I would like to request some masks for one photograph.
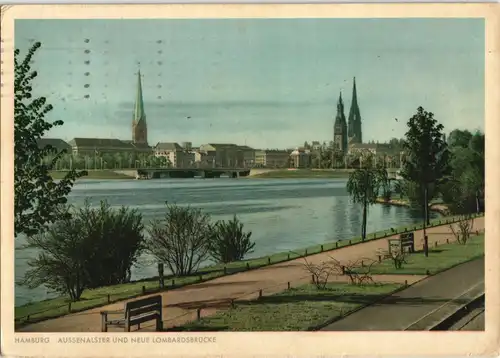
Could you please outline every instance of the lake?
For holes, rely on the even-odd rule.
[[[69,197],[69,202],[76,205],[82,205],[87,198],[94,205],[98,205],[101,200],[106,200],[113,206],[119,207],[123,205],[136,208],[142,213],[146,226],[151,219],[164,216],[165,201],[200,208],[215,220],[224,219],[231,219],[235,213],[244,224],[244,229],[252,231],[251,239],[256,242],[255,249],[247,258],[257,257],[284,251],[293,250],[323,243],[352,238],[361,236],[362,206],[352,203],[346,192],[346,179],[259,179],[245,178],[237,179],[222,178],[218,179],[166,179],[138,181],[134,180],[78,180]],[[409,208],[376,204],[369,208],[367,232],[371,232],[413,223],[420,220],[417,214]],[[49,298],[55,295],[42,287],[33,290],[15,285],[15,306]],[[151,257],[145,256],[140,258],[140,265],[132,269],[132,279],[140,279],[157,275],[157,262]],[[16,279],[20,279],[27,269],[27,260],[37,254],[31,250],[16,250],[15,267]],[[16,248],[23,244],[24,239],[20,236],[16,241]],[[439,214],[431,213],[434,217]]]

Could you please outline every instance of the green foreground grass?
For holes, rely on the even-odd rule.
[[[229,274],[231,274],[291,260],[325,251],[333,250],[361,242],[361,237],[353,239],[327,243],[289,252],[283,252],[263,257],[235,262],[224,265],[215,265],[203,268],[194,274],[186,277],[167,277],[164,290],[176,288],[187,285],[206,281]],[[142,280],[125,284],[110,286],[84,291],[81,300],[77,302],[71,302],[71,312],[78,312],[110,303],[160,291],[157,276]],[[57,317],[70,313],[70,299],[64,295],[56,298],[35,302],[15,307],[15,318],[17,326],[29,323]],[[403,232],[407,230],[418,230],[422,228],[421,223],[398,228],[392,228],[367,235],[367,241],[384,237]],[[457,219],[457,217],[440,218],[431,222],[433,226],[442,225]]]
[[[484,238],[484,233],[481,234],[472,236],[466,244],[459,244],[457,241],[447,244],[440,245],[436,247],[429,248],[429,256],[426,258],[423,251],[418,251],[406,257],[406,263],[400,269],[396,269],[391,259],[385,260],[371,267],[371,273],[376,274],[392,274],[415,275],[435,274],[457,265],[483,256],[485,251]]]
[[[133,179],[133,177],[124,174],[118,173],[112,170],[88,170],[88,175],[81,178],[84,179]],[[51,171],[50,176],[54,179],[63,179],[67,173],[67,171]]]
[[[221,311],[212,316],[172,329],[178,331],[294,331],[307,330],[324,322],[347,314],[353,310],[373,302],[382,296],[391,293],[403,286],[399,284],[382,284],[378,283],[360,286],[338,283],[330,283],[325,290],[318,290],[314,285],[310,284],[288,290],[284,292],[254,301],[244,302],[226,311]],[[484,255],[484,233],[472,238],[464,245],[455,242],[439,246],[430,250],[428,258],[424,256],[423,252],[418,252],[409,256],[405,265],[400,269],[395,269],[392,260],[386,260],[371,267],[371,274],[390,274],[417,275],[434,274]]]
[[[310,284],[291,289],[275,295],[264,297],[254,301],[236,302],[236,306],[226,311],[221,311],[212,316],[172,329],[176,331],[304,331],[321,324],[330,319],[343,316],[350,311],[368,304],[394,291],[403,285],[397,284],[373,284],[360,286],[341,283],[329,283],[325,289],[317,289],[314,285]]]

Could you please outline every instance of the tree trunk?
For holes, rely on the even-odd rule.
[[[367,217],[367,205],[366,196],[363,203],[363,210],[362,229],[362,240],[363,242],[366,238]]]
[[[479,213],[480,213],[480,203],[479,194],[477,191],[476,196],[476,212]]]

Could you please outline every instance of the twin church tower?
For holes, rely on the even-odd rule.
[[[357,99],[356,82],[354,77],[353,91],[351,105],[347,122],[344,113],[344,105],[341,93],[337,105],[337,113],[334,124],[334,148],[340,152],[347,153],[348,148],[348,144],[355,143],[362,143],[362,128],[360,111]]]

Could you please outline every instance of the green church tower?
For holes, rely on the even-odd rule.
[[[144,109],[143,95],[142,92],[141,75],[139,69],[138,74],[138,78],[137,91],[135,103],[134,112],[132,123],[132,140],[134,144],[147,144],[147,128],[146,117]]]

